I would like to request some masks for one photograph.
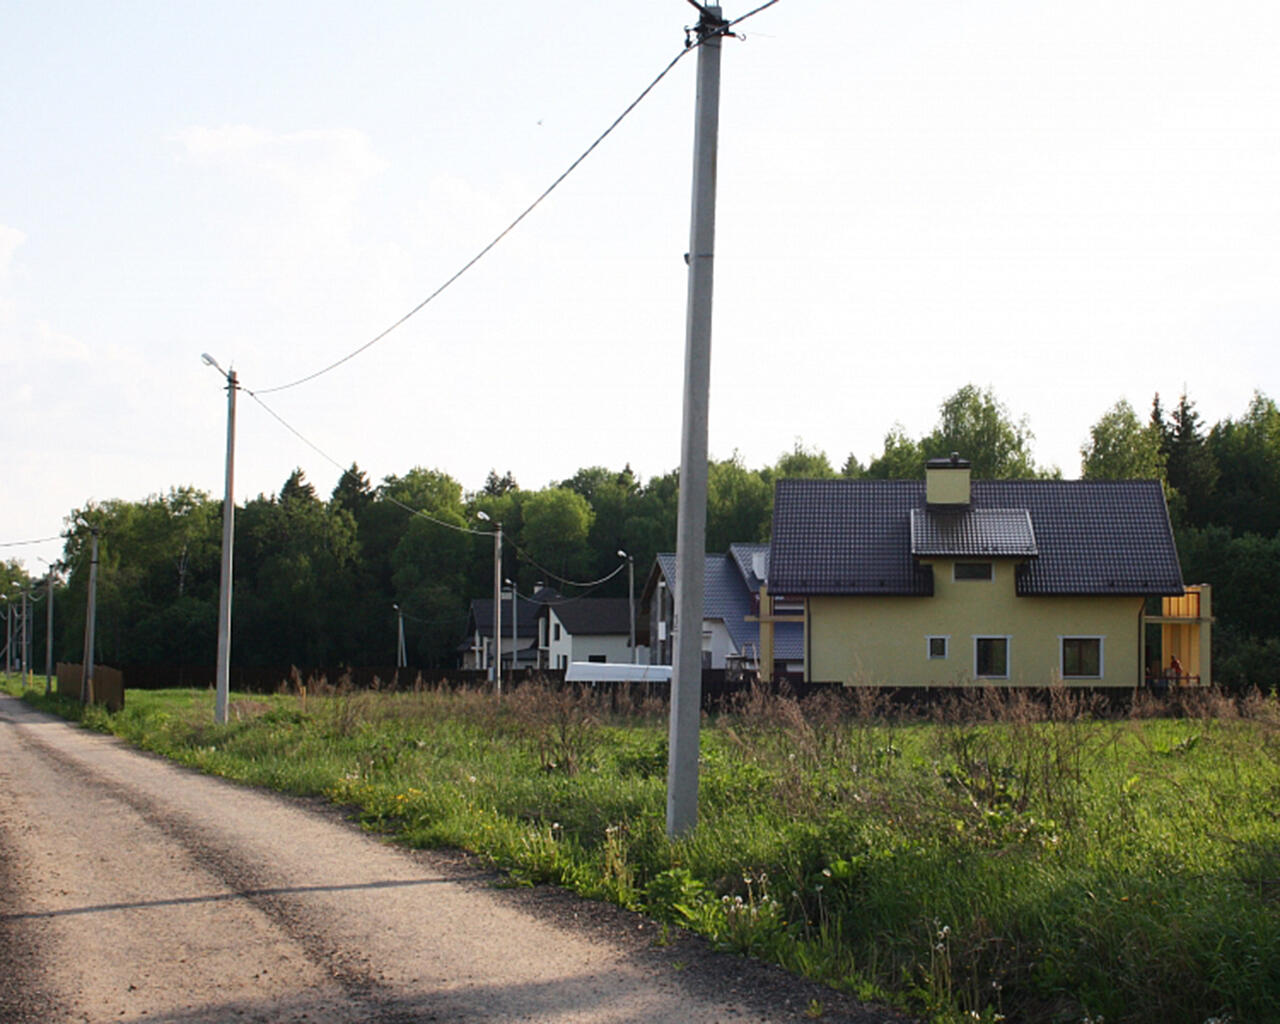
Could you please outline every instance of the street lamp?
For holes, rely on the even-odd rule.
[[[638,660],[636,645],[636,621],[634,599],[634,559],[624,550],[618,549],[617,553],[618,557],[623,558],[627,561],[628,569],[629,630],[630,636],[631,658],[632,664],[637,664]]]
[[[494,656],[489,677],[495,684],[496,695],[501,696],[501,597],[502,574],[501,561],[502,529],[501,523],[492,519],[484,510],[477,510],[477,517],[486,522],[491,522],[494,527],[494,536],[493,633]]]
[[[233,490],[236,393],[238,389],[238,379],[234,370],[225,370],[207,353],[202,353],[202,361],[222,374],[227,382],[228,410],[222,548],[216,671],[215,724],[227,723],[229,695],[229,663],[231,636],[232,562],[234,538],[234,513]]]
[[[398,603],[393,603],[393,607],[397,613],[398,627],[397,668],[403,668],[407,667],[407,660],[405,640],[403,620],[403,611]]]

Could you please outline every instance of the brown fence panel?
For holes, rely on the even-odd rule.
[[[106,705],[110,711],[120,711],[124,706],[124,675],[121,670],[102,665],[95,665],[93,671],[91,702]],[[60,695],[69,696],[79,699],[81,693],[83,666],[79,663],[59,663],[57,665],[57,691]]]

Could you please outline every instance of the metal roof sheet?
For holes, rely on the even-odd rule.
[[[968,508],[962,511],[940,511],[933,508],[912,508],[910,514],[911,552],[918,557],[1036,557],[1038,553],[1030,513],[1025,509],[990,509]]]

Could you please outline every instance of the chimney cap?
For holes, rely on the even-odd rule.
[[[967,469],[972,465],[968,459],[961,458],[958,452],[952,452],[949,457],[938,457],[929,459],[926,464],[926,469]]]

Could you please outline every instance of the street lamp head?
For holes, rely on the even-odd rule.
[[[397,611],[400,611],[400,607],[398,603],[393,603],[393,609]]]
[[[205,364],[214,368],[225,377],[227,373],[213,357],[207,353],[202,353],[201,358]]]
[[[483,521],[487,522],[491,521],[490,516],[483,510],[477,510],[476,514],[477,518]]]
[[[618,557],[631,561],[631,556],[625,551],[619,548],[616,553]]]

